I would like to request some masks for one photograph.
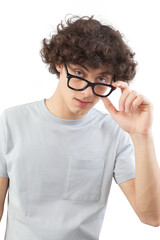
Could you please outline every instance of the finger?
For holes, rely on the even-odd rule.
[[[139,95],[135,90],[132,90],[129,94],[127,98],[126,97],[125,106],[125,112],[129,112],[131,110],[132,106],[132,105],[134,101]],[[134,105],[133,108],[134,110]]]
[[[119,100],[119,107],[120,111],[124,111],[125,109],[125,104],[126,100],[128,97],[131,91],[130,89],[126,88],[123,92]]]
[[[138,96],[134,101],[132,105],[132,107],[135,111],[143,102],[145,105],[145,97],[143,95],[139,94]],[[150,104],[148,103],[150,102],[146,102],[146,105]]]
[[[117,110],[113,105],[109,99],[107,98],[101,98],[101,99],[103,102],[106,108],[113,118],[114,118],[118,111]]]
[[[119,87],[119,89],[120,87],[122,94],[125,89],[129,89],[129,87],[127,83],[128,82],[121,81],[117,81],[112,84],[114,87]]]

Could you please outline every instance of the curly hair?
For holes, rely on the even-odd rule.
[[[40,53],[43,62],[49,65],[49,73],[56,74],[59,78],[59,73],[56,68],[56,64],[59,65],[63,63],[81,64],[85,64],[92,68],[97,68],[105,64],[111,69],[114,75],[116,80],[120,80],[129,83],[134,77],[136,73],[136,67],[137,63],[134,59],[135,54],[124,41],[122,35],[119,31],[114,29],[113,26],[108,25],[104,25],[94,18],[94,14],[90,17],[86,16],[81,17],[77,16],[73,16],[69,19],[65,19],[66,26],[64,25],[62,20],[57,26],[57,30],[56,34],[52,35],[50,39],[43,38],[42,43],[42,47]]]

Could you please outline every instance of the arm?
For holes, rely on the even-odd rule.
[[[122,93],[119,101],[119,105],[120,111],[115,108],[109,99],[102,99],[107,109],[110,113],[113,119],[118,123],[121,128],[129,134],[132,140],[134,146],[136,166],[136,175],[134,180],[125,182],[119,185],[135,210],[141,221],[152,226],[160,226],[160,170],[157,161],[154,148],[152,133],[151,129],[152,125],[152,113],[153,107],[150,101],[143,95],[138,93],[134,90],[130,90],[127,83],[122,81],[118,81],[113,83],[114,87],[119,87]]]
[[[154,147],[153,138],[151,134],[143,136],[144,135],[134,135],[130,134],[131,138],[132,139],[135,151],[136,167],[135,190],[136,201],[136,205],[143,218],[147,222],[149,219],[153,226],[154,225],[159,226],[160,224],[160,169],[157,161]]]
[[[144,223],[152,226],[156,227],[160,226],[160,169],[156,157],[154,147],[153,138],[151,135],[145,136],[138,136],[130,135],[134,145],[136,165],[136,178],[119,184],[119,186],[127,198],[140,220]]]
[[[136,178],[119,184],[121,189],[125,195],[141,221],[146,224],[156,227],[160,226],[160,169],[156,158],[153,140],[152,134],[146,136],[138,135],[130,135],[134,146],[136,165]]]
[[[3,214],[3,212],[5,199],[7,192],[9,184],[9,178],[0,177],[0,222]]]

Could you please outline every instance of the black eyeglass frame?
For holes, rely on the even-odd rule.
[[[68,72],[68,69],[66,64],[64,64],[67,77],[68,78],[67,85],[70,89],[77,91],[81,91],[84,90],[89,86],[93,87],[92,88],[93,93],[97,96],[102,97],[107,97],[117,88],[115,87],[110,84],[96,83],[92,83],[87,80],[77,76],[73,75]],[[87,84],[84,88],[80,89],[75,89],[69,86],[69,82],[71,78],[76,78],[87,82]],[[97,85],[103,85],[111,87],[111,88],[110,92],[106,95],[104,96],[97,94],[94,92],[94,87]],[[115,76],[114,74],[113,81],[114,83],[115,81]]]

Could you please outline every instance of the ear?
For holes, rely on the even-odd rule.
[[[61,73],[63,68],[63,64],[58,65],[57,63],[56,65],[55,65],[58,72]]]

